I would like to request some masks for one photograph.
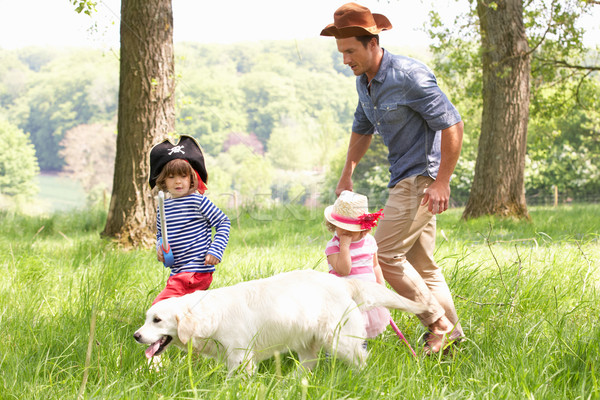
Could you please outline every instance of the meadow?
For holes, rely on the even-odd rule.
[[[531,207],[531,222],[486,218],[465,222],[460,219],[462,209],[452,209],[438,217],[437,257],[452,291],[468,339],[448,355],[428,357],[421,354],[423,329],[416,317],[393,311],[395,321],[418,354],[416,360],[390,329],[369,343],[370,356],[367,366],[360,371],[323,354],[314,372],[295,375],[297,361],[293,353],[262,362],[255,377],[237,375],[227,380],[225,366],[214,360],[187,354],[174,347],[164,352],[161,371],[148,370],[142,347],[133,340],[133,332],[142,324],[146,310],[169,276],[151,249],[123,250],[99,235],[106,217],[102,210],[56,212],[47,216],[29,216],[0,210],[0,333],[0,399],[405,399],[600,399],[600,205],[566,205],[558,207]],[[282,206],[268,210],[246,209],[233,216],[231,239],[223,261],[216,271],[213,288],[296,269],[327,270],[323,250],[330,235],[322,225],[322,210]]]

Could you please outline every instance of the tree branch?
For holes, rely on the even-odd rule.
[[[566,61],[562,60],[550,60],[542,58],[536,57],[535,58],[543,62],[551,65],[560,66],[564,68],[570,69],[590,71],[600,71],[600,66],[590,65],[580,65],[572,64]]]
[[[529,56],[533,54],[542,44],[545,40],[549,32],[552,25],[551,23],[554,19],[554,15],[552,10],[550,14],[549,20],[546,25],[546,29],[540,40],[539,40],[537,44],[536,44],[525,53],[525,55]],[[555,9],[551,6],[551,10]]]

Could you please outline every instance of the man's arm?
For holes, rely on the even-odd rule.
[[[340,195],[343,190],[352,190],[353,188],[352,177],[353,171],[368,149],[372,139],[372,135],[365,135],[352,132],[350,140],[345,164],[340,177],[336,190],[336,195]]]
[[[444,212],[448,209],[450,193],[450,189],[449,182],[460,155],[462,146],[463,132],[464,125],[462,121],[446,129],[442,130],[441,139],[441,157],[439,170],[436,179],[426,190],[421,205],[427,205],[430,212],[437,214]]]

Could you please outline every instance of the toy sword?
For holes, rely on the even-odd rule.
[[[164,192],[159,190],[158,196],[159,206],[159,210],[161,222],[161,231],[162,237],[159,242],[163,253],[164,259],[164,263],[165,267],[171,267],[174,263],[174,259],[173,254],[168,241],[168,237],[166,217],[164,207]]]

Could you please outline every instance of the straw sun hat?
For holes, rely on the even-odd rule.
[[[324,212],[325,219],[337,227],[350,231],[356,232],[370,229],[376,226],[379,219],[383,217],[382,210],[375,213],[368,213],[368,200],[366,196],[349,191],[343,191],[333,205],[327,207]]]

